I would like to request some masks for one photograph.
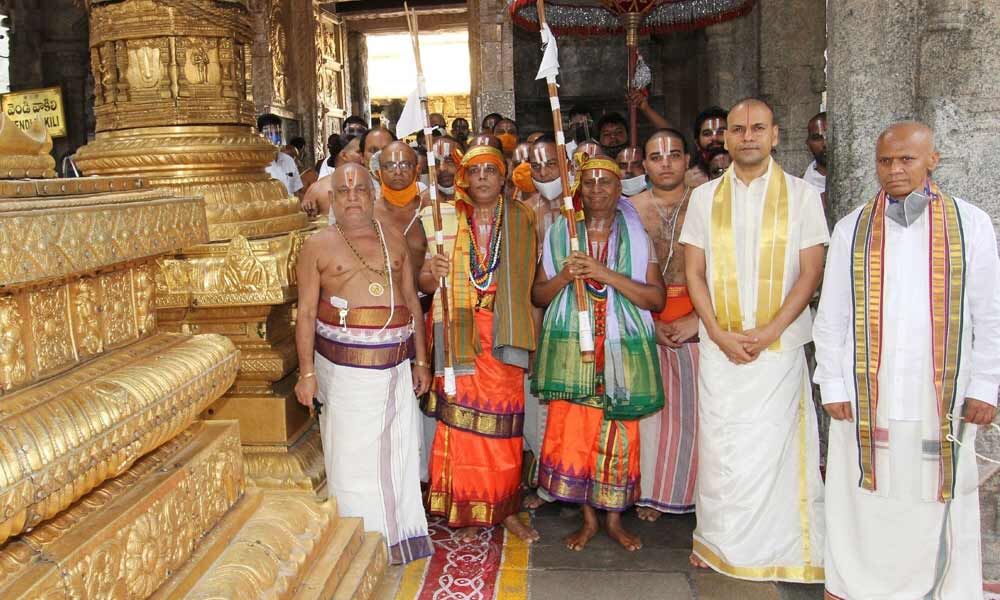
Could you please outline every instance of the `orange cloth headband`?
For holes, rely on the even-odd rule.
[[[470,201],[465,191],[470,185],[467,174],[468,168],[474,165],[485,164],[493,164],[499,171],[501,178],[506,177],[506,162],[501,151],[491,146],[475,146],[463,155],[460,156],[459,166],[455,176],[456,197],[469,203]]]

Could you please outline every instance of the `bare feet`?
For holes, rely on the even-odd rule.
[[[689,562],[693,567],[701,569],[710,569],[709,565],[695,554],[693,551],[689,557]]]
[[[528,493],[525,497],[523,503],[523,508],[529,510],[533,510],[538,508],[548,503],[537,494],[535,493]]]
[[[607,521],[606,526],[608,535],[628,551],[636,551],[642,548],[642,543],[639,537],[627,531],[624,527],[621,521],[621,513],[608,511],[607,516]]]
[[[538,541],[540,537],[538,532],[531,527],[522,523],[516,514],[506,517],[502,524],[507,530],[522,540],[530,544]]]
[[[460,543],[466,544],[474,542],[478,539],[480,531],[480,527],[466,527],[458,530],[453,534],[453,538]]]
[[[599,524],[596,511],[594,508],[585,505],[581,508],[584,519],[582,527],[578,530],[564,539],[567,548],[574,551],[581,551],[586,545],[596,534],[599,530]]]
[[[654,522],[660,518],[664,514],[654,508],[646,507],[637,507],[637,515],[640,520],[650,522]]]

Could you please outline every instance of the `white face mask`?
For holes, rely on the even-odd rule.
[[[445,186],[438,184],[437,187],[440,192],[445,195],[449,196],[453,196],[455,192],[455,186]]]
[[[550,201],[561,197],[562,193],[562,188],[561,179],[557,178],[549,182],[540,182],[531,178],[536,188],[545,199]]]
[[[637,176],[623,179],[621,183],[622,194],[627,197],[631,197],[640,193],[646,189],[646,178],[644,174]]]

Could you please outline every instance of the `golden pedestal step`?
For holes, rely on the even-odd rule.
[[[334,501],[320,500],[309,491],[245,489],[238,424],[232,421],[198,422],[115,478],[108,480],[52,520],[0,546],[0,598],[265,598],[284,599],[369,598],[386,565],[385,544],[380,534],[364,534],[360,519],[338,517]]]

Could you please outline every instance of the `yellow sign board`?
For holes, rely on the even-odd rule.
[[[20,91],[0,95],[0,108],[21,130],[29,130],[36,117],[40,118],[52,137],[62,137],[66,135],[66,127],[60,86]]]

